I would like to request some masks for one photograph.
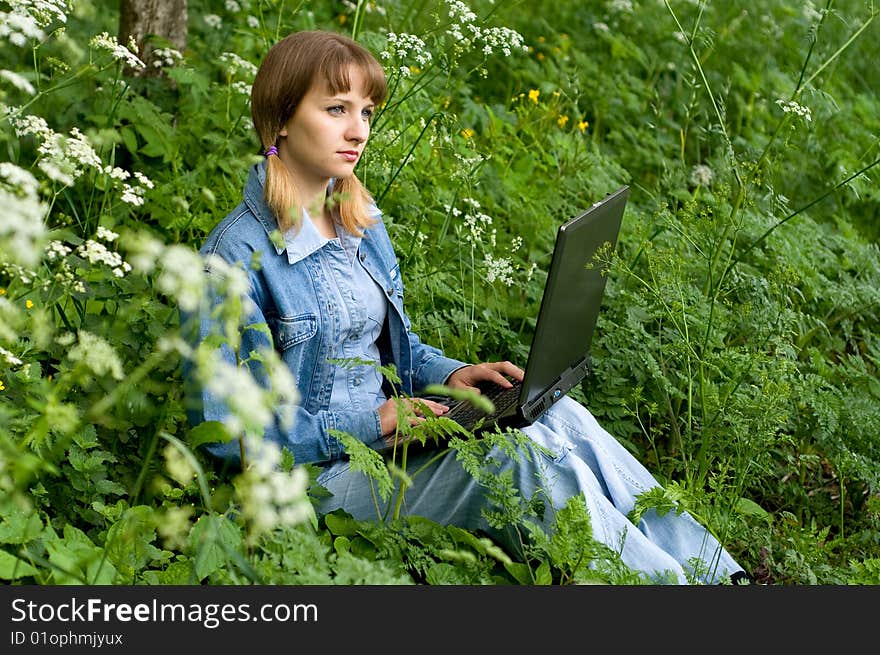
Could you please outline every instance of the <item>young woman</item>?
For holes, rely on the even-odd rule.
[[[401,379],[398,391],[408,397],[432,383],[467,389],[487,380],[509,387],[508,377],[521,380],[524,371],[507,361],[471,364],[446,357],[413,334],[404,307],[400,270],[380,212],[353,172],[369,138],[371,116],[386,94],[386,80],[381,66],[369,52],[349,38],[331,32],[309,31],[291,34],[270,49],[255,76],[251,115],[266,159],[251,169],[242,201],[211,233],[200,252],[247,268],[253,309],[248,324],[267,324],[272,338],[259,329],[242,330],[242,353],[273,346],[288,366],[301,393],[291,430],[283,430],[277,420],[266,426],[265,436],[292,452],[296,463],[316,462],[324,467],[317,481],[332,494],[316,507],[324,513],[340,507],[360,519],[376,518],[368,477],[350,467],[342,445],[331,431],[344,431],[376,449],[393,439],[399,415],[387,385],[374,366],[342,367],[331,362],[351,358],[394,365]],[[626,519],[637,495],[659,484],[579,403],[565,397],[524,431],[534,445],[524,457],[493,453],[500,470],[509,470],[523,498],[529,499],[540,489],[550,504],[542,519],[546,529],[553,525],[554,513],[576,494],[585,498],[595,538],[619,553],[624,563],[659,580],[718,582],[746,574],[711,534],[687,514],[648,512],[637,526]],[[483,488],[464,470],[452,451],[438,458],[436,451],[411,454],[407,465],[411,471],[426,465],[406,491],[406,513],[487,533],[515,553],[518,545],[507,533],[489,528],[483,510],[492,508]],[[194,422],[228,419],[228,409],[205,388]],[[238,443],[212,444],[208,449],[216,458],[239,461]],[[426,410],[441,416],[449,407],[427,399]],[[207,315],[201,322],[202,338],[217,330]],[[284,243],[270,237],[278,229]]]

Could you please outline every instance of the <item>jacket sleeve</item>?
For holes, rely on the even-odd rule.
[[[219,421],[232,428],[241,424],[242,414],[258,415],[259,400],[245,394],[244,383],[237,388],[225,388],[215,377],[218,370],[231,371],[245,367],[261,389],[271,390],[270,375],[260,359],[248,356],[274,348],[265,328],[266,320],[258,303],[249,294],[244,300],[249,310],[241,333],[240,357],[221,339],[223,321],[216,312],[223,299],[222,294],[212,292],[202,311],[189,314],[181,312],[183,332],[193,347],[218,341],[220,345],[208,347],[206,359],[190,358],[185,359],[183,372],[187,398],[187,414],[190,425],[195,426],[205,421]],[[294,399],[289,399],[277,406],[268,408],[268,415],[264,411],[263,436],[291,452],[297,464],[331,461],[343,457],[344,449],[340,441],[331,435],[330,430],[346,432],[369,444],[382,438],[377,410],[354,412],[325,410],[310,414]],[[227,463],[240,466],[240,446],[237,438],[229,442],[206,444],[204,450]],[[242,378],[223,375],[221,379],[233,381]]]

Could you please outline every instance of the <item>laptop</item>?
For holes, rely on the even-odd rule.
[[[607,271],[617,240],[629,192],[629,186],[623,186],[559,227],[544,289],[522,382],[513,381],[515,386],[511,390],[489,382],[481,388],[481,394],[493,402],[496,410],[490,415],[465,400],[454,400],[441,396],[423,396],[451,406],[444,417],[455,421],[475,434],[487,429],[524,427],[533,423],[550,407],[586,378],[591,372],[590,354],[593,335],[603,298],[607,279]]]

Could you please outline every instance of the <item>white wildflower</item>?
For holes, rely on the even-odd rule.
[[[233,13],[237,13],[241,11],[241,8],[239,4],[236,0],[225,0],[225,7],[228,12]]]
[[[89,166],[99,171],[103,171],[102,161],[93,148],[87,138],[78,128],[75,127],[70,130],[70,135],[65,142],[65,155],[81,166]]]
[[[190,521],[193,511],[191,507],[186,506],[182,507],[167,507],[162,510],[159,518],[156,522],[157,533],[162,537],[164,548],[171,550],[181,549],[187,545],[188,536],[192,527]]]
[[[152,273],[163,256],[165,248],[163,244],[158,240],[145,235],[137,235],[129,245],[129,250],[128,257],[134,269],[147,274]]]
[[[101,337],[80,329],[77,335],[79,342],[68,351],[68,356],[70,360],[84,363],[96,376],[110,375],[117,380],[121,380],[125,377],[121,361],[112,345]]]
[[[786,113],[792,113],[803,118],[806,122],[810,122],[812,120],[811,111],[808,107],[803,106],[794,101],[787,101],[783,99],[777,99],[776,104]]]
[[[14,46],[23,47],[27,45],[30,39],[41,41],[47,37],[33,17],[27,14],[19,13],[15,11],[10,13],[4,12],[0,12],[0,38],[7,38]]]
[[[477,19],[477,15],[463,2],[459,0],[450,0],[448,16],[455,21],[465,24],[475,22]]]
[[[234,81],[231,85],[232,91],[247,98],[250,98],[252,91],[252,85],[249,84],[243,81]]]
[[[0,205],[3,209],[3,219],[0,223],[0,260],[10,264],[17,264],[29,267],[35,265],[40,259],[42,252],[42,243],[47,230],[42,220],[49,209],[37,196],[35,189],[19,189],[19,192],[12,192],[0,185]]]
[[[608,9],[613,13],[633,13],[633,6],[631,0],[611,0],[608,4]]]
[[[93,264],[102,263],[108,267],[116,277],[124,277],[125,274],[131,271],[131,265],[124,261],[119,253],[107,249],[103,244],[91,239],[77,247],[76,253]]]
[[[260,27],[260,23],[259,19],[252,15],[248,15],[246,19],[247,25],[252,29],[257,29]]]
[[[235,53],[231,52],[224,52],[220,55],[219,60],[225,67],[229,76],[234,76],[242,72],[247,78],[252,80],[255,76],[258,68],[252,63],[244,59]]]
[[[172,245],[167,247],[161,255],[161,272],[157,279],[157,286],[163,293],[176,299],[183,310],[194,311],[198,308],[205,289],[204,262],[198,253],[187,247],[180,245]]]
[[[72,249],[59,240],[53,240],[47,245],[45,250],[47,258],[51,261],[62,259],[71,253]]]
[[[89,47],[109,52],[113,58],[119,61],[124,61],[129,67],[144,69],[146,64],[129,48],[120,44],[115,36],[111,36],[106,31],[98,35],[94,36],[89,43]]]
[[[380,53],[380,57],[398,62],[412,61],[413,65],[424,66],[428,64],[433,60],[433,56],[427,49],[425,42],[417,36],[409,34],[400,34],[391,32],[387,36],[387,48]],[[409,65],[400,66],[402,74],[406,75],[410,74]]]
[[[230,297],[244,297],[247,293],[249,289],[249,284],[247,274],[242,268],[230,264],[220,257],[215,255],[210,255],[205,258],[205,266],[210,270],[211,274],[220,284],[226,295]]]
[[[130,173],[123,169],[118,167],[114,167],[107,165],[104,169],[104,171],[111,179],[123,181],[130,177]]]
[[[196,471],[183,453],[179,449],[175,444],[168,443],[163,450],[166,470],[171,477],[183,487],[193,481]]]
[[[507,27],[493,27],[482,30],[481,37],[485,44],[483,51],[486,56],[490,55],[496,52],[501,52],[506,56],[510,56],[514,50],[527,50],[523,36],[517,32]]]
[[[66,23],[67,19],[66,13],[72,9],[72,2],[69,0],[16,0],[9,3],[13,6],[13,11],[21,15],[26,15],[33,19],[36,24],[41,27],[47,27],[53,22]]]
[[[54,136],[54,131],[48,125],[45,119],[39,116],[31,115],[21,116],[18,109],[11,108],[7,111],[7,115],[12,124],[17,136],[21,137],[23,136],[34,135],[38,141],[43,141]]]
[[[27,170],[9,162],[0,162],[0,177],[14,190],[22,192],[26,196],[37,197],[39,184],[35,176]]]
[[[96,237],[101,240],[109,242],[116,240],[119,236],[119,234],[114,232],[103,226],[98,226],[96,233]]]
[[[152,51],[153,61],[153,66],[156,68],[167,68],[175,66],[183,60],[183,55],[177,50],[173,48],[157,48]]]
[[[31,95],[35,95],[35,90],[32,84],[24,77],[10,70],[2,69],[0,72],[0,78],[7,80],[17,89]]]
[[[273,419],[273,411],[268,402],[268,396],[255,380],[247,368],[237,366],[217,357],[213,350],[200,349],[197,354],[198,368],[198,376],[205,389],[228,408],[229,414],[225,422],[231,434],[252,433],[262,433],[265,428]]]
[[[123,184],[123,188],[121,200],[126,203],[135,206],[141,206],[145,203],[143,198],[144,192],[141,187],[134,187],[126,183],[127,184]]]
[[[8,365],[13,366],[21,366],[23,363],[23,361],[12,353],[4,348],[0,347],[0,356]]]
[[[484,262],[486,269],[486,278],[487,282],[492,283],[497,280],[508,286],[512,286],[514,283],[513,275],[514,271],[512,261],[508,258],[495,258],[490,254],[486,254]]]
[[[218,30],[222,28],[222,19],[219,15],[213,14],[207,14],[202,18],[207,26],[213,29],[217,29]]]
[[[236,479],[235,484],[241,500],[242,513],[248,522],[249,530],[248,539],[253,542],[263,533],[277,527],[296,525],[309,519],[314,513],[307,495],[308,475],[302,467],[297,467],[288,473],[278,469],[281,459],[281,450],[275,443],[265,440],[246,439],[248,466]]]
[[[714,171],[709,167],[703,164],[699,164],[692,167],[690,175],[690,181],[693,186],[698,186],[709,187],[714,177]]]
[[[142,186],[148,189],[154,189],[154,183],[142,173],[136,170],[133,174],[134,176]]]

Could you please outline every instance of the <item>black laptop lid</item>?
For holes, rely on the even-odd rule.
[[[530,423],[589,374],[589,357],[594,330],[600,309],[607,279],[607,269],[616,244],[630,187],[624,186],[595,204],[583,213],[559,227],[526,367],[521,399],[521,411]]]

